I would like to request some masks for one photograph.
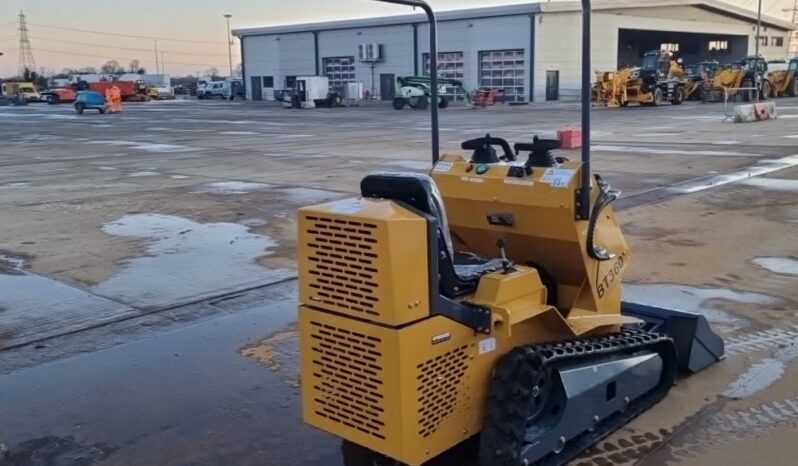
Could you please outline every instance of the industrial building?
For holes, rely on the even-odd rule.
[[[505,101],[523,102],[575,98],[579,93],[581,3],[574,1],[533,3],[442,12],[439,16],[439,75],[463,80],[470,88],[498,88]],[[428,26],[424,15],[414,14],[368,19],[243,29],[232,31],[240,39],[247,97],[253,100],[272,100],[275,90],[292,88],[296,76],[320,75],[329,77],[331,88],[340,89],[346,82],[362,82],[371,96],[384,100],[392,100],[396,91],[396,77],[428,73]],[[725,64],[755,52],[757,17],[755,12],[715,0],[613,0],[594,2],[593,29],[593,65],[596,70],[614,70],[620,65],[638,64],[644,52],[654,49],[674,51],[687,64],[711,58]],[[762,17],[760,52],[767,60],[786,57],[793,23],[770,17]]]

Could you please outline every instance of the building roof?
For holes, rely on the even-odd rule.
[[[428,22],[424,14],[403,15],[347,20],[234,29],[232,34],[238,37],[295,33],[404,25],[421,24]],[[581,11],[581,1],[560,1],[558,2],[540,2],[435,12],[439,22],[507,16],[528,15],[550,12],[560,12]],[[729,4],[720,0],[593,0],[593,11],[639,8],[668,7],[697,7],[745,21],[757,22],[756,12]],[[797,29],[793,23],[773,17],[762,15],[763,25],[787,31]]]
[[[593,10],[598,11],[610,9],[669,7],[697,7],[735,18],[756,23],[758,15],[755,11],[733,5],[721,0],[594,0],[593,5]],[[541,4],[541,10],[545,12],[568,11],[581,11],[581,1],[565,1],[563,2],[549,2]],[[788,21],[769,16],[763,15],[762,20],[763,25],[789,31],[797,29],[796,25]]]

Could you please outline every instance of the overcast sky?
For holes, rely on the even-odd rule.
[[[200,72],[214,66],[226,74],[228,63],[225,39],[226,29],[223,13],[233,13],[232,27],[259,26],[406,13],[411,11],[405,7],[379,4],[371,0],[127,0],[66,0],[0,0],[0,51],[6,54],[0,58],[0,77],[15,74],[18,65],[17,15],[22,8],[27,16],[36,66],[58,71],[65,67],[99,66],[111,58],[126,66],[132,59],[138,59],[150,72],[155,70],[155,44],[152,39],[124,37],[58,29],[54,27],[127,35],[189,40],[198,42],[158,41],[159,50],[163,52],[166,72],[175,75]],[[434,7],[441,10],[527,2],[508,0],[430,0]],[[765,14],[785,17],[784,9],[792,7],[794,0],[763,0]],[[731,3],[755,9],[758,0],[730,0]],[[234,52],[234,63],[239,63],[237,43]]]

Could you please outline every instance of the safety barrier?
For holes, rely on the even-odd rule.
[[[744,123],[769,120],[777,118],[776,105],[772,100],[768,102],[762,102],[745,104],[736,106],[733,118],[734,123]]]

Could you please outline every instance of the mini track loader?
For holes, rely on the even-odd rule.
[[[438,155],[438,108],[431,108],[433,167],[428,175],[378,172],[363,179],[359,197],[304,208],[299,211],[301,376],[304,421],[342,438],[346,466],[418,466],[463,443],[478,444],[480,466],[561,465],[666,396],[678,371],[698,371],[722,358],[723,344],[700,315],[622,302],[622,277],[633,259],[610,204],[619,194],[590,169],[590,1],[584,0],[582,160],[573,162],[554,156],[558,141],[536,139],[514,145],[490,135],[462,143],[463,154]],[[436,24],[433,10],[422,0],[380,0],[424,8],[430,20],[432,70],[436,70]],[[433,102],[437,96],[436,74],[430,76]]]

